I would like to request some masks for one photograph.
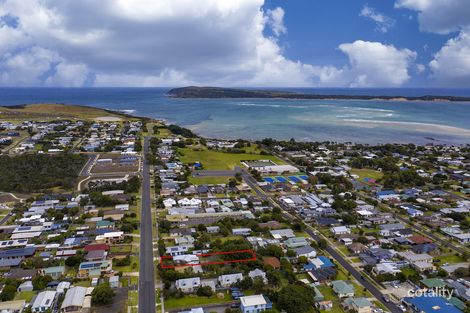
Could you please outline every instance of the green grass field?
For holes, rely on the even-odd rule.
[[[252,154],[247,153],[241,154],[237,154],[208,150],[204,148],[196,150],[187,147],[185,148],[177,149],[180,156],[180,160],[184,163],[188,164],[197,162],[201,162],[205,170],[230,170],[237,166],[241,166],[241,161],[246,160],[271,160],[278,164],[285,164],[284,162],[275,156],[268,155]]]
[[[212,184],[227,184],[232,177],[228,176],[212,177],[197,177],[189,176],[188,181],[191,184],[197,185]]]
[[[436,258],[440,260],[438,264],[442,265],[446,263],[452,264],[457,263],[461,263],[466,261],[462,256],[453,254],[450,254],[446,255],[438,255]]]
[[[376,180],[380,179],[383,175],[382,172],[377,171],[370,169],[352,169],[351,172],[351,174],[358,175],[361,180],[365,178],[370,178]]]
[[[21,291],[23,292],[18,292],[15,296],[14,300],[25,300],[27,303],[31,301],[35,294],[35,292],[33,291]]]
[[[230,295],[224,293],[224,297],[222,300],[215,295],[208,297],[189,296],[185,296],[181,298],[175,299],[177,298],[165,299],[165,309],[183,308],[192,307],[209,304],[218,303],[226,303],[232,301]]]

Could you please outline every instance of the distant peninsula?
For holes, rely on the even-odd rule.
[[[335,100],[379,100],[402,101],[438,101],[461,102],[470,102],[470,97],[446,96],[422,95],[424,96],[409,96],[395,95],[391,96],[387,95],[370,95],[318,94],[299,93],[271,90],[259,90],[243,89],[212,87],[205,87],[189,86],[187,87],[175,88],[168,91],[167,96],[174,98],[248,98],[270,98],[293,99],[312,99]]]

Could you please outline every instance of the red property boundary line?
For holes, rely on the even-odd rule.
[[[173,259],[173,256],[161,256],[160,259],[161,268],[174,268],[192,266],[216,265],[232,263],[243,263],[257,260],[255,251],[251,250],[237,250],[233,251],[227,251],[215,252],[204,254],[196,254],[196,256],[201,257],[208,257],[214,255],[228,255],[238,253],[246,253],[251,254],[251,258],[223,261],[205,262],[194,264],[169,265],[163,265],[163,261],[167,259]]]

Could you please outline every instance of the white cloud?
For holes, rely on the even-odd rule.
[[[359,15],[370,19],[375,22],[377,26],[377,30],[383,33],[386,33],[390,28],[394,26],[395,22],[395,20],[382,14],[378,12],[373,8],[370,7],[366,5],[364,5]]]
[[[268,23],[272,29],[273,33],[277,36],[287,33],[287,28],[285,27],[283,19],[284,19],[284,10],[280,7],[276,7],[276,8],[272,10],[268,9],[266,13],[266,15],[268,19]]]
[[[434,77],[439,83],[452,86],[469,86],[470,82],[470,30],[462,30],[457,37],[449,40],[435,55],[433,60],[428,64],[432,70]]]
[[[434,56],[429,65],[432,72],[432,78],[441,85],[454,86],[467,86],[470,82],[470,3],[466,0],[398,0],[395,5],[396,7],[410,9],[418,12],[419,25],[421,30],[441,34],[446,34],[457,31],[460,33],[455,37],[449,40]]]
[[[424,31],[442,34],[446,34],[451,32],[458,31],[463,27],[470,26],[470,4],[468,0],[397,0],[395,4],[395,8],[405,8],[419,12],[418,13],[418,17],[420,29]]]
[[[50,86],[82,87],[83,86],[88,77],[89,73],[87,66],[83,64],[68,64],[65,62],[60,62],[55,68],[55,73],[51,76],[48,77],[45,81],[45,85]]]
[[[426,70],[426,66],[422,64],[416,64],[416,69],[417,73],[422,73]]]
[[[339,49],[349,57],[350,66],[346,71],[351,80],[350,85],[358,87],[371,86],[400,86],[409,80],[410,76],[408,70],[417,56],[416,52],[406,49],[398,49],[391,45],[387,45],[377,42],[370,42],[359,40],[352,43],[344,44],[339,45]]]
[[[286,58],[277,41],[279,36],[287,32],[284,22],[284,10],[280,7],[270,10],[263,11],[264,0],[199,0],[196,6],[192,0],[101,0],[97,9],[95,0],[66,1],[60,0],[0,0],[0,17],[8,14],[17,20],[16,27],[0,24],[0,84],[16,86],[80,86],[86,84],[98,86],[179,86],[189,84],[231,86],[397,86],[409,80],[408,69],[416,54],[408,50],[371,42],[358,41],[340,46],[340,50],[348,55],[350,64],[342,67],[318,66]],[[273,37],[264,36],[266,27],[272,28]],[[369,14],[371,18],[380,19],[378,15]]]

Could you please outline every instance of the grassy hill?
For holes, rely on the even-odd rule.
[[[65,119],[89,119],[87,120],[112,119],[118,120],[125,119],[130,119],[123,114],[117,113],[102,109],[87,106],[58,104],[29,104],[27,105],[6,106],[0,107],[0,119],[11,120],[44,119],[42,120]]]

